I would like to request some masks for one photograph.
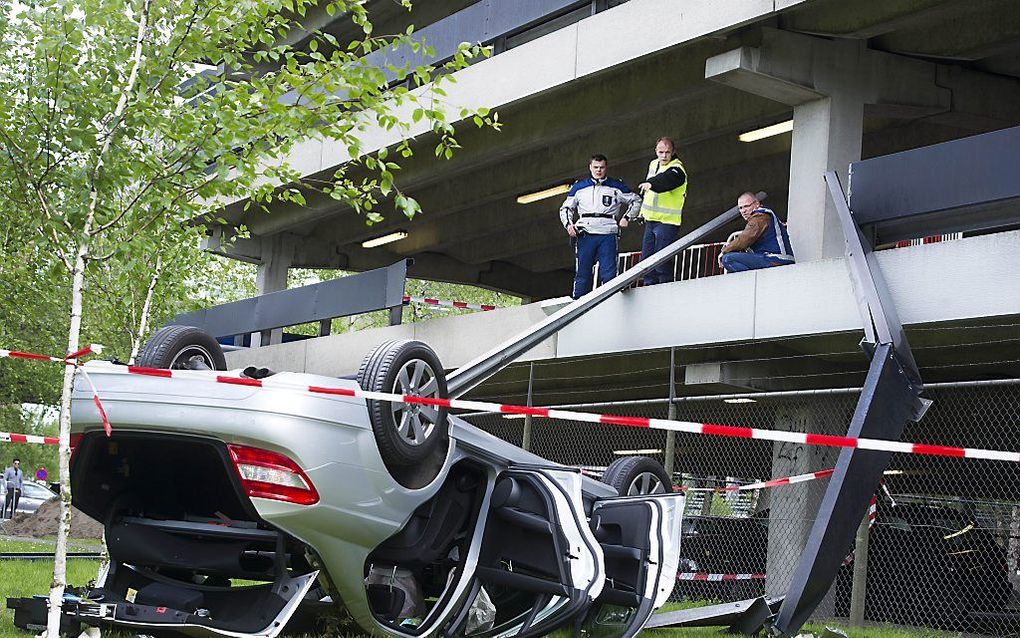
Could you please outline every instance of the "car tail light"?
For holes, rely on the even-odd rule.
[[[244,489],[249,496],[282,501],[304,505],[310,505],[318,502],[319,497],[312,483],[296,463],[282,454],[256,448],[237,445],[228,445],[229,452]]]

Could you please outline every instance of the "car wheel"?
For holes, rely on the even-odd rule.
[[[672,491],[672,481],[663,466],[657,460],[644,456],[634,456],[617,459],[608,466],[601,481],[614,487],[621,496],[628,496],[667,493]]]
[[[440,448],[445,448],[448,439],[447,408],[383,401],[367,400],[370,418],[380,454],[388,466],[409,466],[423,462]],[[365,357],[356,379],[362,388],[370,391],[435,398],[445,398],[447,391],[445,373],[435,352],[421,341],[404,340],[383,343]]]
[[[141,348],[136,359],[136,366],[166,369],[217,370],[226,370],[226,363],[222,348],[212,336],[197,327],[175,325],[164,327],[156,331]]]

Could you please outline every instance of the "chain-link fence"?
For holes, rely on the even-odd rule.
[[[850,618],[856,571],[864,619],[999,636],[1020,635],[1020,469],[1016,464],[966,459],[895,454],[886,473],[884,487],[876,497],[877,516],[854,552],[852,546],[826,599],[816,612],[818,618]],[[580,466],[597,477],[615,459],[640,453],[658,459],[671,473],[674,485],[690,488],[687,499],[679,578],[674,599],[730,601],[786,592],[826,487],[826,479],[753,491],[733,491],[734,486],[833,468],[839,450],[754,440],[717,438],[548,419],[525,420],[514,415],[476,414],[468,419],[483,429],[559,463]],[[822,433],[845,433],[859,395],[856,389],[679,398],[671,416],[668,400],[570,406],[588,411]],[[921,422],[907,425],[903,440],[969,447],[1016,449],[1020,436],[1020,381],[941,384],[925,392],[935,403]]]

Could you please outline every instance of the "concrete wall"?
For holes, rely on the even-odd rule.
[[[333,376],[339,376],[356,372],[365,355],[384,340],[417,339],[427,343],[434,348],[445,366],[452,369],[547,317],[539,303],[465,315],[454,316],[417,323],[345,333],[258,348],[228,352],[226,356],[228,368],[239,368],[254,365],[280,371],[311,372]],[[555,337],[535,346],[522,360],[555,358]]]
[[[456,83],[444,86],[447,96],[436,100],[447,105],[448,113],[455,114],[462,108],[497,107],[509,104],[646,55],[768,16],[777,10],[774,0],[689,0],[679,11],[676,0],[633,0],[478,63],[456,73]],[[286,161],[303,175],[313,175],[340,165],[351,159],[344,144],[320,140],[310,140],[295,147]],[[398,130],[385,130],[370,124],[361,137],[365,154],[398,142],[402,136]],[[429,129],[424,120],[411,126],[406,136],[425,134]],[[410,122],[413,104],[396,113],[403,121]],[[781,8],[786,9],[807,0],[785,0]],[[425,93],[427,87],[416,92]]]
[[[524,359],[544,359],[681,346],[691,346],[826,333],[861,329],[861,323],[844,259],[832,259],[630,290],[615,296],[530,352]],[[1020,271],[1020,231],[880,252],[877,256],[900,318],[905,325],[1020,314],[1020,287],[1015,285],[1015,274]],[[454,368],[538,322],[569,300],[542,303],[370,330],[228,353],[228,366],[262,365],[277,370],[304,371],[337,376],[356,371],[364,355],[382,340],[420,338],[434,347],[447,368]]]
[[[566,357],[602,353],[804,335],[860,329],[862,325],[844,260],[839,258],[639,289],[608,300],[604,305],[567,327],[558,336],[557,357]],[[1015,285],[1015,274],[1020,266],[1020,231],[879,252],[877,256],[901,321],[909,325],[1020,313],[1020,287]]]

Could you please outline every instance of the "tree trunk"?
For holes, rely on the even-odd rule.
[[[70,417],[71,397],[76,370],[75,366],[67,365],[64,371],[59,422],[59,470],[60,492],[60,514],[54,563],[54,571],[49,598],[49,610],[45,638],[60,638],[60,628],[61,606],[66,584],[66,557],[71,515],[71,500],[69,466],[70,452],[69,442],[71,421]],[[72,302],[67,352],[71,353],[79,350],[85,263],[90,239],[85,234],[78,249],[72,273]]]
[[[149,318],[154,291],[161,276],[163,254],[158,253],[152,276],[147,290],[140,317],[136,333],[133,337],[132,344],[132,349],[128,361],[128,365],[133,365],[140,349],[142,339],[146,332]]]

